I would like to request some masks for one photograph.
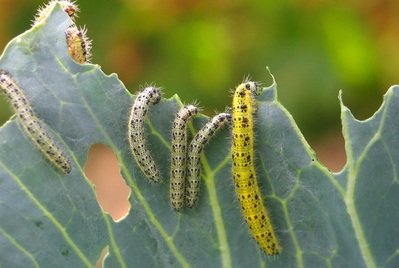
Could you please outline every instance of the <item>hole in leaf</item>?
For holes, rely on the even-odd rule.
[[[130,209],[129,197],[130,193],[130,189],[126,184],[120,173],[120,167],[116,156],[112,149],[102,144],[98,143],[91,146],[84,168],[86,176],[95,186],[96,193],[98,202],[104,211],[110,214],[114,221],[118,221],[125,217]]]
[[[320,162],[333,172],[339,172],[345,166],[346,162],[346,158],[345,145],[343,137],[339,129],[332,131],[326,135],[323,139],[316,142],[312,146],[317,153],[318,158]]]
[[[104,259],[106,258],[109,253],[109,248],[108,246],[106,247],[102,250],[101,254],[96,263],[96,268],[102,268],[103,266]]]

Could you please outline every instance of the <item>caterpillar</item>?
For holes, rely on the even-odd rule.
[[[71,172],[72,167],[67,158],[62,151],[49,136],[45,129],[44,129],[40,120],[36,117],[28,100],[22,91],[17,85],[8,71],[0,70],[0,86],[10,100],[13,108],[15,112],[18,116],[25,131],[39,149],[53,165],[57,167],[61,172],[66,174]]]
[[[53,0],[48,3],[48,4],[44,6],[39,8],[36,15],[34,20],[33,25],[34,26],[40,23],[46,19],[49,15],[49,14],[56,4],[57,3],[59,3],[64,11],[68,14],[71,19],[73,19],[78,15],[76,14],[79,10],[78,6],[75,3],[75,1],[68,1],[70,0],[63,1]]]
[[[238,86],[234,92],[232,114],[233,128],[231,157],[232,155],[232,171],[237,197],[240,203],[242,212],[246,222],[253,237],[264,252],[269,255],[274,255],[279,254],[281,250],[267,211],[263,203],[263,199],[260,192],[257,181],[254,164],[254,137],[253,128],[254,124],[253,115],[256,111],[255,102],[255,97],[258,93],[259,89],[259,85],[254,82],[246,81]]]
[[[177,114],[175,118],[173,123],[172,134],[172,149],[171,158],[170,181],[170,197],[172,208],[176,211],[180,211],[183,207],[184,203],[185,183],[186,164],[187,148],[187,123],[190,118],[198,113],[198,109],[193,105],[187,105],[180,109]]]
[[[150,104],[154,104],[158,103],[161,99],[162,95],[161,94],[160,88],[150,86],[143,89],[138,95],[133,104],[130,115],[128,128],[130,148],[133,155],[139,167],[149,180],[153,182],[161,182],[160,172],[156,166],[154,161],[148,150],[145,142],[144,125],[144,119],[147,112]]]
[[[87,38],[86,34],[87,32],[86,28],[81,29],[79,30],[75,25],[71,25],[73,26],[68,27],[65,33],[66,35],[66,40],[68,48],[68,51],[73,60],[81,64],[86,63],[90,63],[91,53],[90,54],[91,44],[91,40]]]
[[[231,115],[227,113],[220,113],[212,118],[195,136],[191,142],[188,148],[188,155],[187,172],[186,193],[185,197],[187,206],[191,208],[195,205],[197,198],[200,186],[200,174],[201,170],[200,159],[200,154],[204,147],[220,128],[223,126],[231,123]]]

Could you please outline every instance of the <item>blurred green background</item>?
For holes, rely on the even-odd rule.
[[[186,104],[198,101],[207,115],[212,116],[215,111],[223,111],[231,102],[231,90],[248,75],[266,85],[270,85],[272,81],[266,70],[267,65],[277,80],[279,99],[292,114],[304,135],[319,155],[332,170],[337,170],[345,161],[341,133],[340,114],[337,96],[340,89],[344,90],[344,101],[359,119],[364,119],[372,115],[381,104],[382,96],[391,85],[399,83],[399,1],[393,0],[378,1],[370,0],[329,1],[325,0],[259,1],[238,0],[234,1],[221,0],[205,1],[183,0],[77,0],[81,10],[76,24],[88,27],[88,36],[93,39],[92,62],[101,65],[105,74],[116,73],[132,93],[138,90],[140,85],[153,82],[163,87],[167,98],[177,93]],[[38,7],[46,2],[39,0],[0,0],[2,10],[0,18],[0,49],[4,49],[9,40],[28,29]],[[12,114],[3,96],[0,100],[0,124],[4,123]]]

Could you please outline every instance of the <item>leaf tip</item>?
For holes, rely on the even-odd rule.
[[[266,69],[269,74],[271,77],[273,82],[271,86],[275,86],[276,87],[277,86],[275,78],[273,74],[272,74],[270,69],[269,66],[266,66]]]
[[[343,91],[341,90],[339,90],[338,97],[340,103],[341,111],[348,110],[348,109],[343,102]]]

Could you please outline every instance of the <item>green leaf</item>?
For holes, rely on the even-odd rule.
[[[250,235],[242,217],[235,195],[230,168],[230,130],[224,129],[208,144],[202,158],[203,179],[198,207],[179,213],[172,212],[169,202],[168,184],[171,126],[175,114],[182,104],[177,95],[151,107],[149,114],[149,146],[163,174],[164,181],[160,184],[150,184],[135,164],[127,143],[127,122],[133,98],[115,75],[106,76],[97,65],[79,65],[72,60],[67,51],[64,32],[71,22],[67,15],[58,6],[44,24],[35,27],[11,41],[0,60],[0,69],[8,70],[26,94],[35,111],[71,160],[73,169],[69,175],[63,175],[50,165],[24,132],[16,116],[0,128],[0,260],[3,267],[92,267],[105,247],[109,246],[109,255],[104,262],[104,267],[258,267],[262,266],[283,267],[397,267],[399,263],[399,214],[396,208],[399,198],[398,177],[399,141],[396,137],[399,132],[399,87],[392,87],[385,96],[383,105],[373,117],[363,122],[357,121],[341,102],[343,128],[348,159],[348,163],[340,173],[334,174],[321,165],[300,132],[291,116],[277,100],[276,84],[266,88],[259,98],[259,106],[256,115],[256,164],[262,192],[283,250],[278,258],[270,258],[260,251]],[[93,186],[85,177],[83,168],[90,145],[102,143],[112,148],[117,155],[122,175],[132,190],[130,201],[132,207],[126,219],[116,222],[98,206]],[[199,129],[209,118],[201,115],[194,118],[192,128]]]

